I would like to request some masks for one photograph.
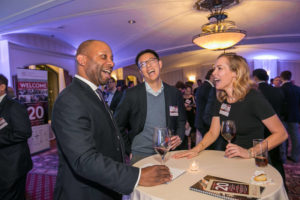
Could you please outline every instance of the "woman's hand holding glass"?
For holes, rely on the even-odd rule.
[[[245,158],[249,158],[249,154],[248,150],[241,147],[237,145],[232,143],[228,143],[226,147],[225,154],[225,156],[229,158],[238,157]]]

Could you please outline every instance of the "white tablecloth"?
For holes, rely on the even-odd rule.
[[[187,170],[186,172],[170,183],[152,187],[137,186],[131,195],[131,200],[186,200],[203,199],[207,200],[214,199],[218,199],[218,198],[203,194],[199,192],[191,191],[189,187],[207,175],[212,175],[248,183],[251,183],[251,178],[256,170],[262,170],[266,172],[268,179],[273,179],[273,184],[268,184],[262,194],[262,199],[269,200],[284,200],[289,198],[284,188],[282,178],[278,171],[270,165],[264,168],[258,168],[255,164],[254,159],[228,158],[224,158],[224,151],[215,151],[207,150],[200,153],[198,156],[191,159],[174,159],[170,156],[175,152],[169,152],[166,157],[166,165],[175,168]],[[155,164],[160,164],[160,159],[159,155],[153,155],[142,160],[136,163],[135,166],[140,167],[148,163]],[[190,172],[189,167],[195,159],[199,164],[199,168],[198,172]]]

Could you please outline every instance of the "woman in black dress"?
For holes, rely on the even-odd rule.
[[[215,81],[215,86],[217,90],[217,98],[218,100],[215,105],[211,126],[202,141],[195,147],[191,150],[175,154],[173,157],[176,158],[186,157],[191,158],[197,155],[215,141],[218,137],[220,133],[220,125],[223,120],[234,120],[236,125],[236,137],[231,141],[233,142],[226,145],[225,156],[230,158],[234,157],[251,158],[254,154],[252,147],[252,139],[264,138],[264,127],[266,127],[272,134],[264,140],[268,140],[268,149],[270,150],[279,145],[287,139],[288,135],[283,125],[273,109],[264,96],[255,89],[253,89],[254,84],[251,80],[248,64],[244,58],[238,55],[231,53],[227,53],[219,56],[215,64],[213,74]]]

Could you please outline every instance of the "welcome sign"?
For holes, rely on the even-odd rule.
[[[29,116],[31,122],[32,130],[32,137],[28,141],[29,147],[31,153],[35,153],[41,151],[50,147],[49,138],[48,112],[48,88],[47,71],[40,70],[18,69],[17,74],[18,83],[17,86],[17,95],[20,102],[26,105]]]

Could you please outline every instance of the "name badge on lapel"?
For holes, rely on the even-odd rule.
[[[222,103],[219,113],[220,114],[225,116],[228,117],[230,112],[231,107],[232,106],[224,103]]]
[[[8,124],[5,120],[5,119],[0,117],[0,130],[7,126]]]
[[[170,114],[170,116],[179,116],[178,111],[178,107],[176,106],[169,106]]]

